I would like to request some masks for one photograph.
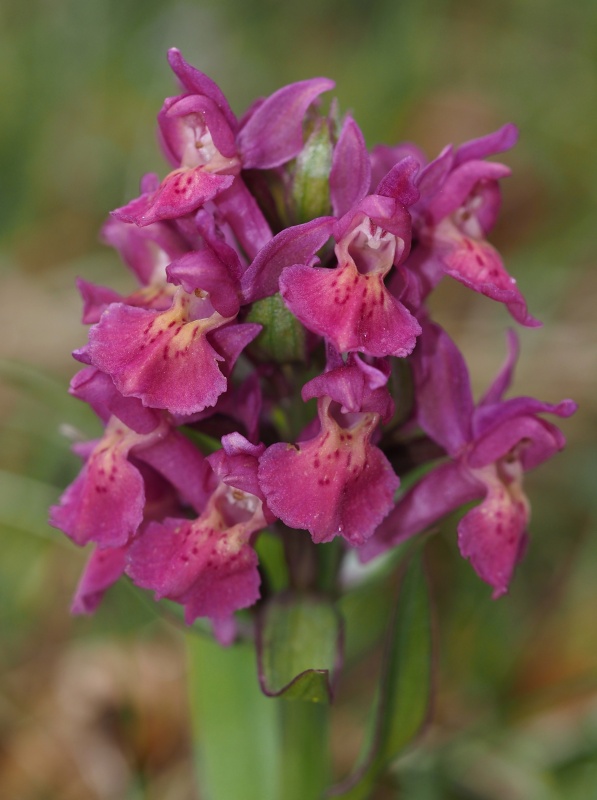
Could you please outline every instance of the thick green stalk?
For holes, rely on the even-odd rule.
[[[262,694],[258,683],[254,645],[246,642],[224,649],[205,636],[188,635],[190,706],[199,786],[201,800],[319,800],[329,782],[327,705],[283,698],[268,698]]]
[[[298,700],[276,699],[280,711],[281,731],[281,767],[282,783],[279,797],[285,800],[321,800],[331,780],[329,762],[329,705]]]
[[[239,644],[225,649],[206,637],[188,635],[189,673],[191,712],[198,780],[201,800],[277,800],[279,745],[277,730],[278,719],[275,704],[261,693],[256,676],[254,648],[248,644]]]

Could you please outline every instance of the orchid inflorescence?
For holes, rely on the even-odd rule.
[[[362,133],[350,114],[340,120],[334,103],[327,115],[320,111],[320,94],[333,88],[331,80],[316,78],[292,84],[257,102],[238,120],[218,86],[172,50],[168,60],[183,89],[179,96],[167,98],[158,116],[161,146],[173,169],[166,177],[144,176],[139,197],[113,212],[102,233],[104,241],[116,249],[140,285],[128,296],[79,280],[90,341],[73,355],[86,366],[72,380],[70,394],[88,403],[105,427],[100,440],[74,446],[86,464],[51,512],[51,522],[79,545],[96,544],[72,603],[75,614],[94,611],[107,588],[125,573],[136,585],[183,605],[187,624],[206,616],[223,643],[234,638],[234,612],[257,604],[272,588],[257,553],[259,536],[266,529],[284,543],[290,582],[307,588],[315,573],[304,568],[321,543],[342,542],[340,559],[353,549],[364,563],[429,528],[449,512],[477,500],[458,525],[459,549],[497,597],[505,592],[525,546],[530,506],[522,488],[522,475],[563,448],[564,436],[543,414],[567,417],[576,409],[571,399],[552,405],[527,397],[505,399],[518,353],[517,337],[510,332],[508,359],[483,398],[475,405],[464,358],[446,332],[431,320],[425,301],[445,274],[505,306],[518,324],[537,326],[518,287],[485,237],[495,223],[500,203],[499,181],[511,170],[485,158],[513,147],[518,134],[512,124],[455,148],[449,145],[432,162],[412,143],[367,150]],[[422,476],[402,494],[399,480],[422,468]]]

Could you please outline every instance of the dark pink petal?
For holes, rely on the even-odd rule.
[[[195,167],[201,164],[210,166],[210,171],[218,171],[228,168],[238,167],[234,132],[214,101],[205,96],[193,95],[185,95],[175,98],[167,98],[158,116],[158,120],[162,142],[166,155],[175,166]]]
[[[165,436],[137,453],[136,457],[150,466],[170,483],[177,491],[182,500],[193,507],[198,513],[202,512],[213,489],[213,479],[211,467],[204,456],[186,437],[171,428]]]
[[[253,534],[265,525],[258,498],[253,498],[252,506],[246,493],[221,484],[212,496],[204,513],[196,520],[168,519],[162,524],[150,524],[130,548],[127,572],[138,585],[155,591],[157,599],[167,597],[185,606],[185,619],[190,625],[198,616],[207,616],[213,619],[224,619],[238,609],[251,605],[259,598],[259,577],[256,554],[248,542]]]
[[[50,524],[62,530],[77,544],[82,545],[94,540],[100,547],[119,547],[125,545],[135,533],[143,518],[144,496],[143,481],[138,471],[127,459],[130,448],[141,439],[116,420],[106,430],[104,437],[99,441],[79,475],[63,494],[58,505],[50,508]]]
[[[137,433],[148,434],[155,430],[163,421],[163,417],[160,412],[144,407],[138,398],[122,396],[115,386],[110,376],[94,367],[86,367],[73,377],[69,389],[71,395],[88,403],[101,420],[107,423],[112,416],[118,417],[126,426]]]
[[[193,220],[202,240],[202,244],[206,243],[227,268],[230,275],[235,279],[240,280],[241,275],[244,270],[244,266],[235,247],[226,238],[223,228],[223,220],[216,221],[213,214],[204,209],[200,209]],[[238,186],[238,192],[247,191],[242,180],[238,177],[233,186]]]
[[[284,270],[280,279],[280,290],[287,305],[296,317],[310,330],[328,338],[340,352],[358,351],[377,357],[392,355],[402,358],[412,352],[421,326],[405,307],[390,294],[383,283],[383,276],[376,274],[362,275],[351,262],[333,269],[320,269],[298,264]]]
[[[101,235],[102,241],[118,250],[123,260],[135,275],[142,286],[166,283],[165,268],[170,261],[184,254],[189,248],[170,222],[153,223],[142,228],[112,217],[102,227]],[[155,192],[159,187],[159,181],[151,191]]]
[[[124,301],[124,297],[120,294],[110,288],[97,285],[80,278],[76,278],[76,284],[83,301],[83,309],[82,322],[85,324],[93,324],[98,322],[104,310],[112,303]]]
[[[452,456],[458,455],[472,438],[471,420],[474,407],[468,371],[462,355],[445,331],[435,324],[425,324],[415,352],[413,362],[418,422],[426,433]]]
[[[261,501],[265,499],[260,488],[257,477],[258,461],[265,450],[265,444],[254,445],[239,433],[235,432],[222,437],[222,449],[209,456],[208,460],[217,476],[225,484],[253,496],[258,497]]]
[[[427,473],[416,485],[397,501],[394,507],[382,522],[373,535],[358,552],[362,561],[368,561],[383,552],[405,540],[428,529],[445,516],[466,504],[485,495],[484,485],[473,477],[468,470],[462,468],[457,462],[447,462]]]
[[[244,168],[269,169],[280,165],[295,157],[300,151],[303,145],[303,118],[308,108],[321,93],[332,89],[335,85],[333,81],[325,78],[314,78],[285,86],[270,96],[261,103],[243,126],[238,135],[237,142]]]
[[[514,330],[510,329],[507,332],[508,355],[498,374],[488,389],[479,402],[478,406],[490,405],[502,401],[504,395],[512,383],[513,376],[520,350],[520,345],[518,336]]]
[[[495,132],[479,138],[466,142],[457,148],[455,152],[454,166],[458,166],[466,161],[473,160],[483,159],[487,157],[509,149],[515,145],[518,139],[518,129],[511,123],[507,123]]]
[[[516,280],[509,275],[503,265],[500,255],[489,243],[482,239],[476,239],[463,235],[452,222],[446,220],[434,229],[433,237],[435,254],[439,257],[444,265],[445,273],[472,289],[494,300],[504,303],[515,320],[528,327],[541,326],[540,322],[528,313],[526,301],[516,285]]]
[[[477,185],[482,181],[496,181],[511,174],[510,167],[495,162],[469,161],[452,171],[441,186],[441,190],[436,192],[426,207],[427,214],[432,222],[437,224],[463,206]]]
[[[422,169],[417,179],[417,185],[419,189],[421,197],[421,204],[426,208],[429,201],[443,185],[453,166],[454,157],[453,146],[447,145],[436,158]]]
[[[370,188],[372,192],[379,193],[376,190],[382,180],[392,169],[398,162],[405,158],[413,158],[421,170],[428,162],[428,160],[425,154],[418,146],[411,142],[405,142],[393,147],[385,145],[375,145],[372,149],[370,158],[372,171],[372,175]]]
[[[523,463],[525,471],[542,463],[564,447],[565,439],[560,430],[550,423],[538,417],[529,414],[508,419],[494,426],[484,435],[478,438],[468,458],[469,465],[473,468],[479,468],[495,462],[513,452]]]
[[[383,421],[387,421],[394,413],[394,403],[386,387],[388,375],[364,363],[355,354],[350,354],[347,363],[326,371],[304,385],[301,395],[304,401],[317,397],[329,397],[341,406],[341,413],[352,413],[369,412],[379,414]]]
[[[156,192],[138,198],[112,212],[113,216],[122,221],[133,223],[142,227],[161,220],[172,219],[188,214],[230,186],[235,176],[214,174],[207,171],[202,166],[192,169],[181,168],[172,172],[164,178]]]
[[[222,91],[212,79],[186,62],[177,48],[171,48],[168,52],[168,61],[173,71],[177,76],[184,88],[188,91],[198,95],[203,95],[213,100],[224,115],[231,127],[236,127],[236,118],[229,105]]]
[[[416,185],[415,180],[420,170],[420,164],[414,157],[405,157],[395,165],[382,179],[375,190],[376,195],[388,196],[393,198],[406,207],[413,205],[420,199],[420,192]]]
[[[399,481],[382,452],[369,442],[378,420],[378,415],[365,415],[350,429],[342,429],[328,414],[331,399],[319,400],[322,429],[318,436],[295,447],[284,443],[277,443],[268,448],[260,460],[259,480],[270,510],[290,527],[309,530],[315,543],[330,541],[338,534],[354,545],[362,544],[372,533],[391,508]]]
[[[253,196],[249,191],[241,177],[238,177],[230,187],[219,193],[215,201],[217,208],[232,229],[238,241],[250,260],[254,258],[262,247],[266,245],[272,238],[271,229]]]
[[[127,547],[95,549],[88,561],[82,574],[71,605],[71,613],[77,615],[94,613],[99,605],[105,593],[124,573]]]
[[[235,317],[240,307],[239,292],[240,288],[237,281],[231,276],[226,265],[221,261],[213,250],[206,246],[204,249],[193,251],[170,263],[167,269],[168,280],[173,284],[182,286],[185,291],[190,294],[194,292],[208,293],[210,301],[214,309],[224,317]]]
[[[371,178],[371,170],[369,157],[362,132],[349,114],[345,120],[337,143],[334,149],[329,180],[331,201],[334,215],[338,217],[342,216],[351,208],[364,198],[368,191]]]
[[[570,399],[566,399],[557,404],[546,403],[530,397],[518,397],[490,405],[484,405],[477,408],[474,415],[473,426],[477,439],[489,433],[496,427],[518,417],[533,416],[546,413],[553,414],[566,419],[577,411],[577,404]]]
[[[256,323],[238,323],[234,322],[218,328],[210,334],[210,338],[218,352],[223,356],[224,360],[221,366],[221,370],[225,376],[229,376],[238,358],[246,346],[255,339],[262,330],[262,326]]]
[[[118,304],[111,306],[104,314],[100,322],[91,329],[88,351],[92,363],[112,377],[117,388],[123,395],[137,397],[150,407],[166,409],[176,414],[191,414],[215,404],[219,395],[226,390],[226,379],[217,364],[224,359],[207,340],[205,333],[225,323],[224,319],[215,313],[204,319],[190,319],[188,315],[188,300],[182,295],[169,312],[160,313]]]
[[[508,486],[499,479],[495,467],[489,467],[482,471],[477,471],[477,476],[484,481],[487,491],[486,497],[481,504],[467,513],[458,525],[458,542],[462,556],[469,559],[477,574],[494,589],[493,596],[494,600],[506,592],[516,564],[523,550],[526,528],[530,514],[529,505],[518,481],[514,481]]]
[[[333,217],[323,217],[283,230],[264,246],[242,277],[242,288],[245,302],[250,302],[275,294],[279,289],[278,284],[281,272],[284,268],[297,263],[310,264],[316,253],[330,237],[335,221]]]
[[[234,386],[229,383],[227,391],[220,396],[215,406],[188,417],[176,417],[176,423],[185,425],[203,421],[219,415],[234,421],[236,429],[240,423],[250,441],[256,443],[259,439],[259,426],[262,403],[262,398],[259,378],[256,373],[252,373],[238,386]]]

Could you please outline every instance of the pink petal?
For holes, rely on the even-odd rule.
[[[467,161],[474,159],[478,160],[508,150],[516,144],[519,135],[517,127],[511,123],[507,123],[496,131],[483,137],[471,140],[458,147],[455,152],[455,156],[454,165],[457,166]]]
[[[337,143],[333,153],[332,165],[329,180],[331,201],[334,215],[339,218],[366,196],[371,178],[371,168],[364,138],[360,129],[349,114],[345,120]]]
[[[339,534],[353,545],[362,544],[372,533],[391,508],[399,481],[382,452],[370,444],[370,438],[378,419],[378,415],[365,415],[352,429],[342,429],[328,414],[330,398],[319,401],[322,430],[318,436],[295,447],[284,443],[277,443],[268,448],[260,460],[259,480],[270,510],[290,527],[309,530],[315,543],[330,541]]]
[[[333,217],[323,217],[283,230],[263,247],[242,277],[242,287],[245,303],[251,302],[274,294],[279,291],[279,278],[283,269],[297,263],[309,264],[317,252],[330,237],[335,220]]]
[[[177,48],[171,48],[168,52],[168,62],[186,90],[195,94],[206,96],[213,100],[224,115],[231,127],[236,127],[236,118],[232,111],[224,94],[213,80],[186,62]]]
[[[303,147],[303,118],[308,108],[321,93],[334,88],[334,82],[325,78],[313,78],[283,87],[267,98],[255,110],[239,132],[237,142],[242,158],[243,168],[269,169],[280,165],[294,158]]]
[[[122,395],[137,397],[150,407],[167,409],[176,414],[191,414],[215,404],[219,395],[226,390],[226,380],[217,365],[223,358],[206,339],[206,332],[226,322],[216,313],[205,319],[193,320],[186,315],[188,303],[184,298],[174,303],[171,311],[159,313],[118,304],[111,306],[104,314],[100,322],[91,329],[88,353],[93,364],[111,376]]]
[[[470,288],[494,300],[504,303],[514,319],[525,326],[536,327],[542,324],[528,313],[525,299],[517,287],[516,282],[507,272],[498,253],[488,242],[463,235],[448,219],[435,228],[433,234],[435,252],[444,264],[445,272],[449,275]]]
[[[382,522],[373,535],[358,552],[362,561],[368,561],[383,552],[405,540],[428,529],[446,515],[466,504],[484,495],[484,485],[472,477],[468,470],[463,470],[457,462],[447,462],[430,471],[411,489],[397,501],[394,507]]]
[[[472,438],[471,420],[474,406],[467,366],[458,348],[443,329],[436,325],[428,323],[424,325],[413,359],[413,368],[418,422],[426,433],[452,456],[456,456]]]
[[[195,210],[232,184],[235,176],[210,173],[202,166],[192,169],[181,168],[172,172],[164,178],[156,192],[133,200],[127,205],[112,212],[113,216],[122,221],[134,223],[142,227],[163,220],[178,218]]]
[[[99,441],[79,475],[63,494],[58,505],[50,508],[50,524],[60,529],[77,544],[82,545],[94,540],[102,547],[119,547],[125,545],[135,533],[143,518],[144,496],[143,481],[138,471],[127,459],[129,449],[140,439],[116,420],[106,431],[104,438]]]
[[[127,547],[116,548],[94,549],[82,574],[71,605],[71,613],[75,615],[88,614],[95,612],[108,588],[114,584],[124,573]]]
[[[266,524],[259,509],[259,501],[254,497],[254,509],[248,508],[245,494],[220,484],[202,515],[196,521],[168,519],[162,524],[150,524],[130,548],[127,572],[139,586],[155,590],[157,599],[167,597],[185,606],[185,619],[190,625],[199,615],[221,620],[239,609],[253,604],[259,597],[259,577],[256,554],[248,542],[252,534]]]
[[[477,574],[486,582],[494,588],[493,599],[497,598],[506,592],[516,564],[520,557],[524,543],[526,528],[530,514],[528,502],[518,482],[512,482],[508,488],[498,477],[495,467],[489,467],[482,471],[477,471],[476,475],[484,482],[487,488],[487,494],[484,501],[465,515],[458,525],[458,542],[462,556],[469,559]]]

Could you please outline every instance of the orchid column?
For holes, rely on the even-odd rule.
[[[528,398],[503,399],[513,374],[518,344],[512,332],[507,362],[484,397],[474,405],[465,362],[452,340],[430,317],[425,300],[445,274],[504,306],[520,325],[538,325],[496,250],[485,240],[499,211],[499,182],[510,170],[485,158],[513,146],[517,132],[512,125],[455,149],[448,145],[431,163],[413,144],[368,149],[354,119],[321,111],[321,95],[334,85],[323,77],[292,84],[253,104],[239,121],[218,86],[172,50],[168,58],[183,92],[166,100],[158,116],[160,140],[172,170],[164,177],[145,175],[139,196],[114,212],[102,231],[104,240],[118,251],[140,286],[128,296],[80,280],[89,341],[73,355],[84,365],[71,384],[71,393],[90,405],[105,427],[99,441],[76,445],[84,468],[51,511],[51,521],[79,545],[95,544],[73,602],[73,613],[92,613],[111,584],[123,576],[161,601],[179,605],[189,630],[193,714],[201,740],[199,776],[210,798],[313,800],[328,791],[342,798],[366,798],[387,766],[419,730],[427,715],[431,648],[427,588],[418,553],[425,532],[444,515],[471,501],[482,500],[458,525],[458,547],[496,596],[503,595],[525,550],[531,508],[522,488],[523,473],[555,454],[565,444],[560,430],[542,415],[570,416],[576,407],[569,399],[553,405]],[[363,625],[387,640],[369,742],[354,773],[335,786],[327,748],[327,709],[340,676],[345,640],[352,659],[371,644]],[[365,620],[355,609],[372,588],[385,597],[381,619]],[[378,570],[360,565],[378,556]]]

